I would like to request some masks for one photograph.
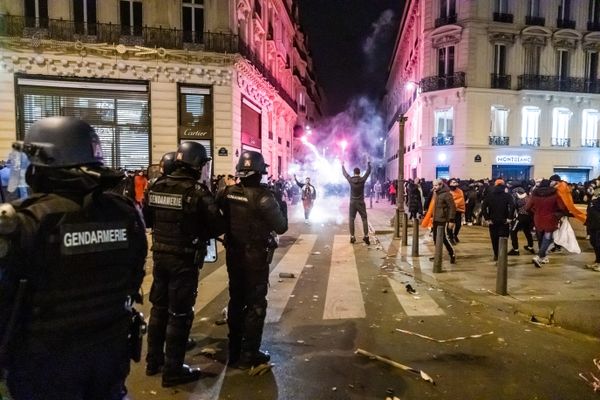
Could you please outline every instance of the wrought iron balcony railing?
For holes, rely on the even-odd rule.
[[[500,13],[494,12],[493,15],[493,21],[507,23],[513,23],[513,14],[505,13]]]
[[[435,76],[427,77],[421,80],[420,85],[422,92],[427,92],[467,86],[466,85],[466,76],[464,72],[457,72],[451,75]]]
[[[503,75],[491,73],[491,88],[500,89],[511,89],[511,75]]]
[[[221,33],[186,31],[173,28],[130,26],[100,23],[87,23],[64,20],[49,19],[43,20],[20,16],[0,15],[0,36],[21,37],[27,38],[34,37],[64,41],[79,41],[89,43],[116,43],[173,49],[187,49],[208,51],[222,53],[234,53],[238,51],[238,36],[233,34]]]
[[[538,137],[526,137],[521,139],[521,144],[522,146],[526,146],[539,147],[540,145],[540,138]]]
[[[241,40],[239,40],[239,52],[253,64],[253,65],[267,80],[278,92],[282,99],[295,111],[298,109],[296,100],[294,100],[268,68],[262,63],[257,54],[253,52],[249,46]]]
[[[454,143],[454,136],[440,135],[433,137],[431,142],[432,146],[440,146],[453,145]]]
[[[545,19],[544,17],[530,16],[526,16],[525,19],[525,24],[527,25],[540,26],[544,26],[545,24]]]
[[[571,92],[594,93],[600,93],[600,81],[596,79],[592,80],[576,77],[564,77],[540,75],[522,75],[518,77],[518,90],[528,89],[533,90],[560,91]]]
[[[552,140],[551,145],[555,147],[570,147],[570,138],[552,138]]]
[[[582,147],[596,147],[596,148],[600,147],[600,139],[586,139],[582,141]]]
[[[590,31],[600,31],[600,22],[589,21],[587,24],[587,30]]]
[[[510,145],[509,144],[509,137],[503,136],[489,136],[489,145],[506,146]]]
[[[575,29],[576,23],[574,20],[562,19],[557,19],[557,26],[558,28],[567,29]]]
[[[457,19],[457,15],[456,14],[452,14],[452,15],[441,17],[436,19],[435,22],[435,26],[436,28],[440,26],[456,23]]]

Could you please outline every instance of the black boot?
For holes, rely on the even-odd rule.
[[[270,356],[268,352],[255,351],[251,352],[247,351],[248,352],[242,352],[238,362],[235,366],[240,369],[249,369],[255,367],[259,365],[268,363],[270,360]]]
[[[167,308],[159,307],[152,307],[148,329],[148,352],[146,358],[147,365],[146,368],[146,376],[152,376],[161,372],[164,364],[164,348],[166,331],[168,320],[168,312]]]
[[[185,364],[182,364],[178,369],[168,370],[164,370],[162,378],[162,387],[170,387],[191,382],[198,380],[202,374],[200,368],[192,368]]]

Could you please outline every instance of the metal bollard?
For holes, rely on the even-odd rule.
[[[413,219],[412,248],[411,256],[414,257],[418,257],[419,255],[419,221],[417,218]]]
[[[406,213],[402,213],[402,246],[408,246],[408,216]]]
[[[507,295],[507,257],[508,237],[499,237],[499,249],[497,265],[496,293],[500,295]]]
[[[442,272],[442,255],[444,235],[446,233],[444,232],[445,226],[443,225],[439,225],[435,233],[436,235],[435,251],[434,255],[433,270],[434,273],[438,273]]]

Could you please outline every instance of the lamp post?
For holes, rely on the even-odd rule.
[[[397,197],[396,201],[397,203],[395,221],[395,238],[397,239],[401,237],[400,228],[402,222],[403,227],[403,235],[402,239],[403,245],[407,245],[406,230],[406,216],[404,204],[404,135],[405,123],[407,119],[403,114],[400,114],[398,118],[399,133],[398,154],[398,180]]]

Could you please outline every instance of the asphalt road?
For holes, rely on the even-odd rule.
[[[385,258],[388,249],[377,245],[349,244],[346,220],[347,207],[344,201],[330,199],[318,201],[311,224],[303,224],[300,207],[292,208],[290,229],[282,238],[273,263],[268,318],[263,338],[263,348],[271,351],[273,368],[262,376],[250,376],[245,372],[226,367],[227,325],[216,325],[227,302],[226,274],[222,252],[217,263],[205,266],[202,272],[192,336],[199,341],[199,345],[188,353],[187,363],[201,367],[209,376],[197,382],[172,389],[161,389],[159,377],[145,377],[143,363],[133,364],[128,384],[131,399],[225,399],[256,400],[385,399],[390,390],[400,399],[595,399],[599,396],[577,375],[594,371],[593,358],[600,356],[600,343],[597,339],[558,328],[535,324],[467,298],[458,298],[439,287],[434,287],[415,281],[398,266]],[[358,348],[368,351],[422,371],[432,378],[435,385],[417,375],[355,353]],[[484,334],[480,337],[446,342],[439,342],[395,330],[400,329],[438,339],[447,339]],[[296,278],[278,279],[278,272],[295,272]],[[146,294],[152,279],[150,274],[145,281]],[[406,292],[407,283],[417,292],[412,294]],[[147,316],[150,307],[147,303],[143,308]]]

